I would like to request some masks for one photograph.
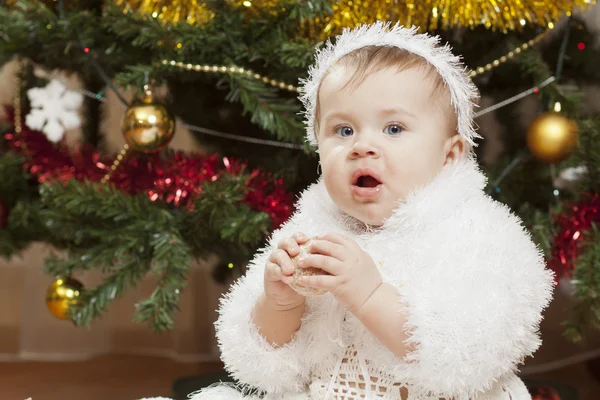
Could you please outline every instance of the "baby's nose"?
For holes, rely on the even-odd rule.
[[[352,149],[352,156],[356,158],[357,157],[379,157],[379,151],[374,143],[373,143],[367,139],[357,139]]]

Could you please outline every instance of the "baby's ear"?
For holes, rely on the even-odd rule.
[[[468,150],[468,145],[459,133],[445,140],[444,146],[444,150],[445,158],[444,165],[451,164],[463,159],[466,155]]]

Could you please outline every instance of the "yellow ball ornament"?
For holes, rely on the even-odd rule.
[[[122,125],[123,134],[126,142],[132,150],[140,152],[149,153],[157,152],[165,148],[171,140],[174,134],[175,128],[175,119],[165,106],[155,101],[151,90],[148,86],[144,86],[144,95],[127,110],[123,118]]]
[[[70,307],[74,305],[79,301],[79,297],[83,289],[82,283],[72,278],[64,277],[57,278],[48,288],[46,295],[46,304],[52,315],[60,319],[66,320],[70,319],[67,314]]]
[[[577,146],[578,140],[578,129],[576,123],[568,118],[556,112],[545,112],[536,118],[530,126],[527,133],[527,145],[534,157],[541,161],[554,164],[562,161],[566,159],[570,156]]]

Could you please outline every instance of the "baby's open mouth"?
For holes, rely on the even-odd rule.
[[[374,200],[381,193],[383,186],[376,173],[367,168],[355,170],[352,179],[351,191],[354,196],[358,198]]]
[[[376,187],[381,184],[381,182],[375,178],[371,176],[367,175],[363,175],[358,177],[358,178],[354,184],[355,185],[359,187],[369,188],[373,188]]]

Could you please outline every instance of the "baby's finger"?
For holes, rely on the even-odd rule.
[[[298,263],[301,268],[312,267],[321,269],[326,272],[332,275],[341,275],[343,267],[339,260],[332,257],[319,254],[309,254]]]
[[[336,277],[329,275],[312,275],[306,276],[298,277],[297,282],[300,285],[306,287],[312,287],[329,291],[333,291],[336,286]]]
[[[293,283],[294,279],[294,277],[292,276],[284,276],[286,275],[282,276],[281,281],[288,285],[291,285]]]
[[[282,280],[283,274],[280,267],[276,264],[272,262],[267,262],[265,273],[267,280],[271,281],[275,281]]]
[[[269,261],[270,261],[276,264],[280,267],[283,274],[288,275],[292,274],[294,270],[294,267],[290,258],[290,257],[286,251],[282,249],[275,249],[271,254]]]
[[[347,258],[346,254],[349,250],[343,246],[333,242],[325,240],[316,239],[310,243],[310,253],[315,254],[319,254],[332,257],[338,260],[343,261]]]
[[[296,234],[295,232],[292,236],[296,241],[299,245],[306,243],[309,239],[304,233],[298,232]]]
[[[290,257],[294,257],[300,253],[300,248],[297,242],[294,238],[290,237],[281,240],[278,244],[278,249],[282,249],[288,253]]]

